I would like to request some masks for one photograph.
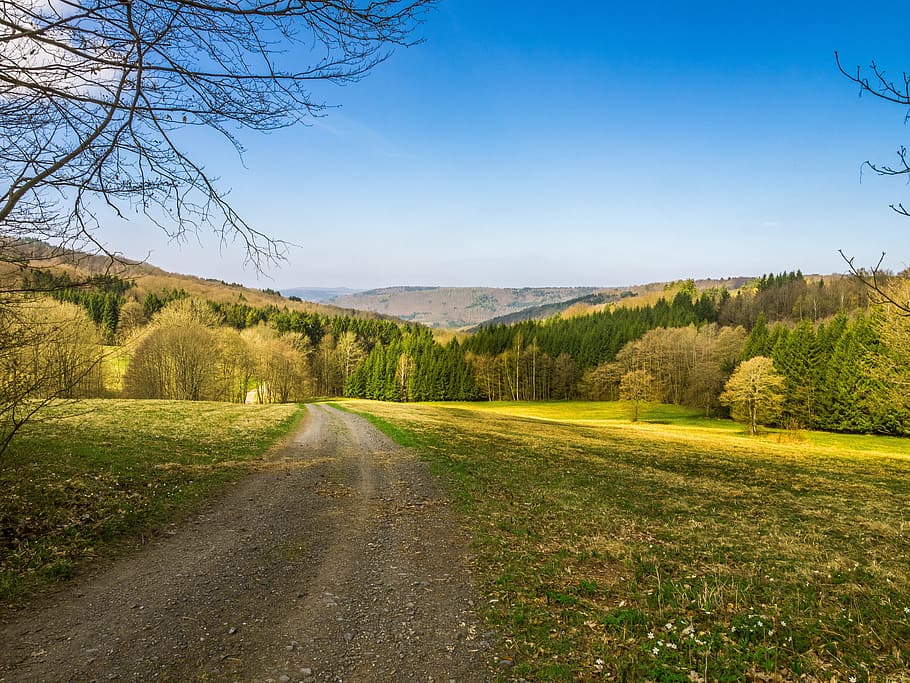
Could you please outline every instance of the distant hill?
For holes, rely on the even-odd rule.
[[[660,298],[672,297],[681,283],[654,282],[646,284],[617,288],[600,289],[594,293],[555,303],[550,303],[527,308],[483,321],[467,331],[473,331],[482,326],[501,324],[509,325],[529,320],[541,320],[558,315],[565,317],[590,314],[602,310],[608,305],[625,306],[636,306],[653,305]],[[732,292],[753,281],[755,277],[735,277],[717,280],[705,279],[696,280],[695,284],[699,291],[714,287],[725,287]]]
[[[372,311],[437,328],[460,329],[473,326],[491,319],[528,309],[577,299],[598,292],[598,288],[582,287],[499,288],[483,287],[390,287],[334,297],[327,301],[334,305]]]
[[[528,308],[484,321],[470,330],[474,330],[481,326],[501,324],[508,325],[529,320],[542,320],[565,312],[571,309],[580,309],[586,312],[591,312],[587,309],[599,308],[606,304],[615,302],[620,300],[622,294],[618,291],[604,291],[561,302],[541,305]]]
[[[335,288],[313,287],[297,287],[299,288],[284,289],[280,292],[287,297],[297,297],[305,301],[315,302],[320,303],[329,302],[338,297],[357,294],[365,290],[354,289],[343,287]]]

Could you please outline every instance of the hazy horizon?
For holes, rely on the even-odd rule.
[[[301,285],[276,288],[262,285],[282,292],[294,290],[327,291],[335,291],[342,290],[359,293],[390,289],[518,289],[590,289],[603,290],[620,289],[632,287],[641,287],[688,279],[690,278],[677,278],[673,280],[656,280],[604,285],[563,285],[541,284],[515,286],[505,285],[472,284],[462,285],[430,284],[423,283],[407,284],[399,283],[360,288],[355,288],[344,285],[330,286],[315,286]],[[755,278],[768,273],[762,273],[753,275],[743,275],[720,278],[706,278],[694,276],[689,276],[696,281],[718,281]],[[807,276],[829,276],[834,274],[803,273]]]

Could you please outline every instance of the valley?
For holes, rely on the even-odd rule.
[[[0,58],[0,683],[910,683],[910,299],[907,113],[910,108],[906,3],[538,3],[417,0],[348,0],[344,2],[1,0]]]

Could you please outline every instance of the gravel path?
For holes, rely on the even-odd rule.
[[[310,407],[302,428],[264,471],[249,476],[183,526],[172,528],[159,540],[94,577],[80,581],[26,613],[9,614],[0,626],[0,681],[308,681],[483,681],[492,679],[490,664],[495,653],[474,612],[477,597],[467,567],[467,539],[423,465],[361,418],[322,405]]]

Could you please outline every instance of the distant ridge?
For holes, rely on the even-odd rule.
[[[467,331],[475,332],[478,328],[502,324],[509,325],[530,320],[542,320],[559,314],[574,306],[580,305],[591,306],[598,306],[619,301],[622,295],[618,292],[610,292],[604,291],[556,303],[532,307],[484,321]]]
[[[464,331],[472,331],[483,325],[510,324],[535,319],[544,319],[557,315],[581,315],[595,312],[609,305],[643,305],[655,302],[661,296],[673,296],[681,281],[642,284],[623,287],[536,287],[514,288],[474,287],[400,286],[363,290],[340,288],[302,287],[283,290],[283,294],[314,302],[375,313],[436,328]],[[724,287],[732,291],[752,281],[754,277],[730,277],[718,279],[699,279],[694,282],[699,290],[714,287]]]
[[[338,297],[360,293],[365,290],[354,289],[346,287],[329,288],[323,287],[299,287],[281,290],[281,294],[287,297],[297,297],[305,301],[309,301],[319,303],[324,303],[329,302]]]
[[[469,328],[490,319],[549,304],[558,304],[597,293],[601,288],[589,287],[539,287],[515,288],[404,286],[377,289],[335,297],[325,302],[337,306],[368,310],[437,328],[458,329]]]

